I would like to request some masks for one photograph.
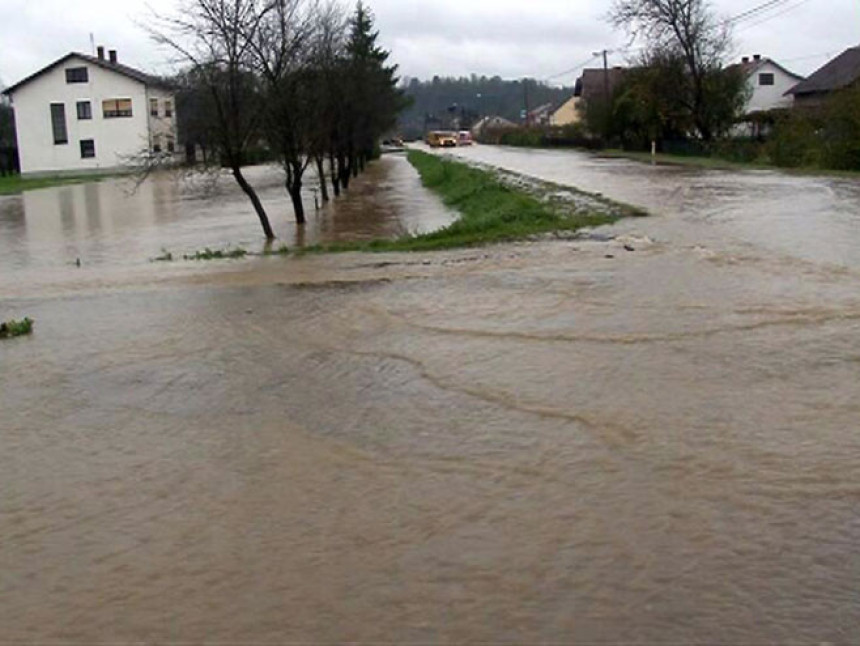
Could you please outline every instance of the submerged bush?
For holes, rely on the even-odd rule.
[[[0,323],[0,339],[6,339],[31,334],[33,329],[34,321],[26,316],[23,320],[19,321],[14,319],[6,322]]]
[[[229,259],[240,259],[245,257],[248,253],[246,250],[239,248],[231,250],[213,250],[207,247],[203,250],[190,255],[187,254],[182,257],[186,260],[206,260]]]

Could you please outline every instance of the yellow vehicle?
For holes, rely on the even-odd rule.
[[[456,133],[445,131],[432,131],[427,134],[426,141],[429,146],[434,147],[456,147],[458,142],[458,138]]]

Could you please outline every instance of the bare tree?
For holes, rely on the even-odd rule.
[[[248,149],[260,139],[265,103],[261,99],[262,90],[254,66],[255,61],[253,45],[259,37],[264,21],[278,0],[186,0],[176,16],[156,16],[147,29],[156,42],[167,46],[176,53],[181,62],[189,66],[194,79],[209,97],[213,126],[212,130],[219,160],[229,167],[235,180],[252,203],[267,239],[275,238],[266,212],[256,192],[243,175],[242,167],[246,164]]]
[[[732,49],[731,30],[727,21],[721,21],[715,16],[706,0],[615,0],[608,17],[614,26],[625,28],[632,37],[645,40],[646,48],[651,58],[670,58],[675,54],[684,61],[690,81],[689,96],[682,97],[689,105],[693,122],[702,138],[707,141],[711,140],[715,133],[709,114],[709,91],[715,73],[720,71],[724,60]]]

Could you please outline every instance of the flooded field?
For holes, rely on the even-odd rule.
[[[102,288],[107,283],[125,284],[131,280],[146,281],[189,271],[189,267],[153,266],[152,260],[168,251],[178,257],[209,247],[215,249],[240,247],[251,252],[263,251],[264,241],[258,220],[251,206],[229,175],[193,176],[158,174],[138,187],[132,179],[123,178],[30,191],[20,196],[0,197],[0,281],[15,286],[21,295],[37,290],[75,288],[86,282]],[[299,247],[323,242],[395,237],[404,233],[431,231],[447,224],[457,215],[440,207],[440,202],[422,188],[418,177],[403,156],[386,156],[355,181],[348,196],[314,210],[315,173],[308,172],[305,202],[309,224],[297,228],[283,181],[283,173],[274,167],[257,167],[247,170],[248,179],[256,186],[278,237],[275,246]]]
[[[126,269],[126,260],[103,256],[110,287],[44,276],[37,250],[12,254],[8,210],[4,216],[0,314],[35,317],[36,335],[0,345],[0,634],[9,643],[248,642],[723,643],[854,642],[860,625],[860,513],[860,271],[858,256],[860,197],[853,181],[663,169],[578,155],[476,148],[463,154],[641,204],[655,214],[603,229],[593,239],[550,241],[430,254],[342,255]],[[68,231],[51,220],[52,239],[67,241],[70,257],[91,243],[83,214]],[[208,230],[202,215],[164,226]],[[390,190],[396,194],[416,180],[405,168]]]

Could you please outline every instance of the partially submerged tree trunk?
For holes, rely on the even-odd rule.
[[[306,223],[303,200],[302,199],[302,181],[303,169],[301,164],[290,163],[286,165],[287,175],[287,179],[285,185],[292,202],[296,223],[302,225]]]
[[[324,165],[324,159],[322,155],[316,157],[317,172],[319,180],[320,190],[322,202],[325,203],[330,200],[327,183],[326,175]]]
[[[330,174],[333,187],[335,197],[339,197],[341,192],[340,179],[337,170],[335,156],[332,152],[329,159],[330,167]]]
[[[274,240],[275,236],[266,213],[258,196],[255,190],[245,179],[240,167],[237,165],[231,169],[235,180],[250,200],[257,214],[267,240]]]

